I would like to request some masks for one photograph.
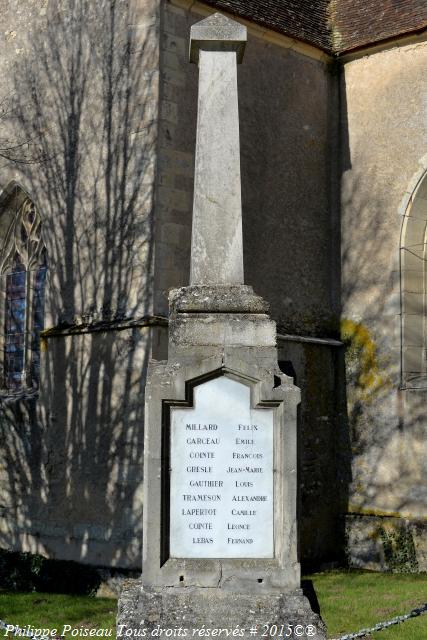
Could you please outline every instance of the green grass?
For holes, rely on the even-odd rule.
[[[115,639],[115,631],[117,607],[117,601],[113,599],[56,594],[0,592],[0,618],[9,624],[14,624],[23,627],[29,624],[33,627],[54,629],[58,629],[58,635],[62,635],[63,625],[67,624],[74,628],[84,627],[91,629],[99,629],[104,628],[113,630],[111,638]],[[70,633],[66,633],[64,637],[71,638]],[[0,639],[4,633],[0,629]]]
[[[372,626],[379,622],[407,613],[412,609],[427,602],[427,574],[386,574],[357,571],[335,571],[315,574],[306,577],[313,581],[321,609],[322,616],[327,625],[330,638]],[[0,592],[0,619],[24,627],[29,624],[34,627],[57,628],[60,635],[64,624],[70,624],[73,628],[104,629],[113,629],[111,638],[115,639],[115,629],[117,602],[113,599],[53,594]],[[371,635],[373,640],[427,640],[427,614]],[[0,639],[4,635],[0,631]]]
[[[334,571],[306,576],[313,581],[321,609],[321,614],[327,626],[330,638],[373,626],[377,623],[409,612],[414,608],[427,602],[427,574],[389,574],[358,571]],[[372,640],[427,640],[427,614],[372,634]]]

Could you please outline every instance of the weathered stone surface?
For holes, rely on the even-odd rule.
[[[355,514],[346,516],[347,551],[349,566],[377,571],[423,572],[427,571],[427,523],[424,521],[377,515],[359,515]]]
[[[263,584],[259,583],[259,593],[255,596],[226,592],[213,588],[174,588],[152,589],[142,588],[140,581],[129,581],[122,592],[117,621],[118,637],[124,637],[127,629],[139,630],[145,628],[148,636],[156,628],[189,630],[189,636],[193,629],[239,629],[238,637],[261,637],[262,633],[272,625],[285,625],[286,630],[282,634],[288,633],[288,624],[293,634],[285,637],[307,637],[307,633],[300,633],[297,625],[301,625],[306,630],[309,625],[317,631],[311,635],[318,640],[326,639],[325,627],[319,615],[313,613],[308,601],[299,589],[291,592],[272,595],[263,595]],[[250,633],[250,629],[256,627],[257,634]],[[297,626],[297,635],[293,632]]]
[[[236,51],[201,49],[199,53],[199,88],[192,235],[190,284],[243,284],[243,251],[238,108]],[[227,44],[229,40],[222,40],[225,20],[214,17],[208,20],[209,38]],[[240,38],[246,38],[246,30],[236,23],[226,20],[226,33],[236,30]],[[192,27],[194,34],[205,22]]]
[[[171,315],[181,312],[191,313],[198,312],[206,312],[249,313],[254,313],[263,314],[268,312],[269,304],[262,297],[255,294],[252,287],[247,285],[229,286],[194,285],[172,290],[169,295]]]
[[[204,20],[198,22],[191,27],[190,36],[190,62],[199,62],[199,52],[201,49],[209,51],[235,51],[238,63],[242,62],[245,47],[247,38],[247,31],[245,26],[219,13],[215,13]]]
[[[187,345],[216,345],[220,346],[231,345],[262,347],[274,346],[276,342],[276,324],[268,316],[261,314],[227,314],[221,313],[213,314],[185,314],[181,313],[170,327],[170,345],[173,349],[174,344]]]
[[[422,255],[423,233],[427,220],[426,192],[421,182],[427,171],[425,111],[427,48],[424,44],[397,47],[347,62],[344,68],[343,86],[347,95],[341,125],[348,149],[342,160],[344,172],[342,184],[342,268],[343,314],[353,332],[349,352],[356,355],[349,360],[347,373],[360,371],[363,364],[362,353],[358,358],[353,348],[356,332],[364,336],[364,350],[375,354],[375,365],[361,386],[356,375],[347,375],[347,395],[352,441],[352,483],[350,487],[350,511],[363,514],[366,530],[370,515],[397,515],[409,521],[425,520],[427,516],[426,465],[426,405],[425,350],[421,345],[422,331],[416,314],[422,311],[420,303],[422,289],[416,272],[425,270]],[[360,566],[372,566],[372,543],[363,534],[360,538],[360,553],[353,541],[350,552]]]
[[[301,389],[301,402],[298,415],[299,477],[299,499],[298,536],[303,574],[318,570],[324,563],[345,562],[345,529],[342,514],[347,510],[348,486],[350,479],[351,453],[347,430],[341,426],[346,407],[345,387],[337,380],[336,371],[343,366],[344,349],[320,344],[312,344],[285,340],[278,338],[278,356],[280,369],[291,376]]]

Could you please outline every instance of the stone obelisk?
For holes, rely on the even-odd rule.
[[[277,625],[283,637],[327,637],[320,617],[313,613],[300,588],[300,567],[297,556],[296,489],[297,484],[296,411],[300,395],[291,378],[282,374],[277,365],[276,325],[268,316],[268,304],[244,284],[237,83],[237,64],[242,61],[246,40],[246,27],[217,13],[191,27],[190,61],[199,64],[199,93],[195,172],[190,286],[170,291],[168,362],[151,361],[146,388],[144,471],[143,573],[141,582],[126,587],[119,602],[118,633],[123,637],[128,629],[139,630],[147,637],[160,634],[157,629],[168,630],[166,635],[199,637],[199,631],[227,629],[237,637],[271,636],[271,625]]]
[[[199,89],[192,232],[191,269],[190,283],[201,285],[220,285],[243,284],[243,255],[239,131],[237,80],[237,62],[241,62],[246,41],[246,28],[238,23],[232,22],[218,14],[193,26],[191,30],[190,49],[190,61],[199,65]]]

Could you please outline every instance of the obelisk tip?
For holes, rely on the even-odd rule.
[[[247,39],[247,30],[245,26],[234,20],[232,20],[219,13],[215,13],[207,18],[194,24],[191,28],[190,35],[190,53],[189,51],[190,62],[198,63],[199,55],[199,50],[216,51],[235,51],[238,63],[242,62],[245,46]]]

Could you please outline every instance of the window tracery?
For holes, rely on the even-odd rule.
[[[14,204],[5,219],[9,223],[0,256],[1,296],[1,311],[0,322],[2,326],[1,345],[2,360],[1,385],[4,391],[14,393],[27,389],[34,389],[38,387],[40,372],[40,333],[44,327],[44,298],[47,267],[47,254],[42,235],[42,223],[40,215],[30,198],[16,189]]]

